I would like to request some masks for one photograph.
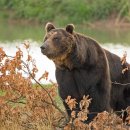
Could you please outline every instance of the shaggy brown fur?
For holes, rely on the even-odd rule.
[[[53,27],[55,26],[50,23],[46,25],[46,29],[47,35],[46,33],[44,43],[41,47],[41,49],[42,53],[52,60],[53,60],[56,66],[56,77],[59,88],[59,93],[62,99],[65,100],[69,94],[72,98],[76,98],[78,103],[83,97],[83,95],[89,95],[92,99],[92,103],[90,104],[89,111],[92,112],[96,112],[109,111],[110,109],[110,95],[111,85],[110,80],[109,67],[105,52],[104,51],[96,41],[90,38],[83,35],[77,33],[73,31],[74,27],[73,25],[67,25],[65,29],[60,29]],[[88,115],[88,121],[90,121],[97,115],[95,114],[91,114],[93,115]],[[65,106],[69,116],[70,116],[70,111],[67,105],[64,103]],[[77,104],[77,109],[78,111],[79,107]]]
[[[120,111],[130,105],[130,85],[121,85],[124,84],[130,83],[130,68],[122,75],[122,71],[125,67],[130,66],[127,62],[123,65],[122,65],[120,57],[102,48],[98,43],[98,42],[91,38],[78,33],[74,32],[74,26],[71,24],[67,25],[65,29],[59,28],[55,28],[53,24],[49,23],[46,26],[46,34],[44,39],[44,43],[41,47],[41,52],[45,55],[50,59],[53,60],[56,66],[56,77],[58,85],[59,93],[62,99],[65,100],[69,94],[72,98],[76,98],[78,102],[82,99],[83,95],[89,95],[92,99],[92,103],[90,104],[89,111],[92,112],[100,112],[105,110],[109,111],[111,107],[115,111]],[[71,114],[69,109],[67,105],[63,102],[69,115]],[[88,119],[90,122],[96,114],[90,115]],[[120,83],[116,85],[114,82]],[[80,108],[77,106],[77,110]],[[111,87],[112,84],[112,89]]]

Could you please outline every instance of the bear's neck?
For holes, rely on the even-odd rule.
[[[82,65],[80,62],[81,62],[77,55],[77,51],[76,48],[73,48],[73,51],[71,51],[72,53],[67,54],[57,59],[53,60],[57,68],[63,69],[67,69],[71,70],[75,68],[79,68],[83,66]]]

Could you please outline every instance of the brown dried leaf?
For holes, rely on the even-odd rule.
[[[87,113],[86,113],[82,111],[81,110],[78,114],[78,116],[79,120],[83,121],[87,120],[88,116],[87,118]]]
[[[23,43],[26,49],[27,49],[31,46],[30,45],[29,41],[26,41]]]
[[[122,74],[123,74],[128,70],[130,69],[127,67],[122,70]]]
[[[43,79],[49,80],[48,79],[49,72],[45,71],[42,75],[38,80],[41,81]]]
[[[76,108],[76,104],[78,104],[76,101],[76,99],[71,99],[71,95],[70,97],[69,95],[65,101],[71,110],[74,108]]]
[[[126,62],[127,52],[125,51],[122,58],[121,59],[121,63],[123,66]]]
[[[74,111],[71,112],[71,117],[74,118],[76,117],[76,112]]]
[[[83,110],[81,109],[87,110],[89,106],[89,104],[90,104],[92,99],[89,99],[89,95],[87,96],[84,95],[82,101],[81,99],[79,106],[80,104],[80,109]]]

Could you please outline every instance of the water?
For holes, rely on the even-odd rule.
[[[40,44],[36,42],[30,40],[31,45],[30,48],[30,53],[29,53],[35,61],[36,63],[37,69],[38,67],[38,72],[36,76],[37,81],[42,75],[45,71],[49,72],[49,76],[47,81],[45,80],[42,81],[42,83],[49,83],[49,80],[51,80],[55,82],[56,82],[55,75],[55,66],[53,62],[46,57],[47,56],[42,55],[40,48]],[[2,42],[0,43],[0,47],[2,47],[8,56],[15,56],[16,51],[18,51],[17,47],[20,47],[23,52],[23,62],[24,60],[27,64],[26,60],[27,58],[27,52],[22,42],[20,41],[13,41],[15,42],[11,43],[6,42],[6,44]],[[24,77],[25,76],[27,75],[23,73]]]
[[[44,83],[48,83],[50,79],[55,82],[56,82],[55,75],[55,67],[54,63],[47,58],[47,57],[42,55],[41,52],[40,47],[42,43],[43,36],[45,32],[43,26],[44,25],[34,25],[36,26],[29,25],[9,24],[10,23],[0,21],[0,47],[4,48],[4,49],[8,55],[12,56],[15,55],[16,49],[17,51],[16,46],[22,46],[21,43],[23,43],[25,39],[31,39],[33,40],[29,40],[31,45],[31,49],[30,52],[32,56],[36,61],[36,62],[38,69],[37,79],[43,74],[45,70],[49,72],[49,74],[48,81],[43,81]],[[103,47],[110,51],[111,52],[116,54],[122,57],[125,50],[127,53],[127,60],[130,64],[130,30],[128,29],[119,29],[115,30],[109,29],[111,30],[101,29],[94,29],[88,28],[86,29],[85,27],[79,28],[77,26],[77,31],[90,36],[99,41]],[[24,48],[22,52],[26,53]]]
[[[49,80],[51,80],[55,82],[56,82],[55,75],[55,67],[54,63],[45,56],[41,54],[40,45],[39,43],[32,41],[30,41],[31,44],[30,53],[35,60],[36,60],[36,64],[38,68],[38,72],[36,78],[39,79],[39,78],[45,71],[49,72],[49,74],[48,81],[45,80],[41,82],[45,83],[49,83]],[[125,46],[121,45],[118,44],[114,45],[111,43],[106,43],[108,44],[103,44],[102,46],[113,53],[114,53],[121,57],[123,56],[125,50],[127,53],[127,60],[130,64],[130,47]],[[3,44],[5,43],[0,43],[0,47],[3,47],[7,55],[12,56],[14,56],[16,51],[17,51],[16,45],[17,46],[21,47],[24,54],[26,54],[26,50],[24,49],[22,44],[21,43],[23,42],[18,41],[17,42],[9,43]]]
[[[6,21],[4,21],[0,20],[0,41],[1,41],[5,43],[5,41],[9,41],[10,43],[17,39],[19,40],[32,39],[33,41],[37,41],[42,43],[43,37],[45,33],[45,29],[44,28],[45,24],[35,25],[27,24],[13,23]],[[109,43],[125,45],[130,45],[130,29],[128,28],[114,28],[116,27],[108,28],[100,28],[96,29],[90,28],[86,26],[75,26],[75,29],[76,31],[92,37],[101,43]]]

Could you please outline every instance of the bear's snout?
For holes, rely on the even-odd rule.
[[[47,44],[44,43],[40,48],[41,48],[41,52],[44,54],[46,54],[48,46],[47,48]]]
[[[40,50],[45,50],[46,46],[44,45],[43,44],[40,48],[42,49]]]

